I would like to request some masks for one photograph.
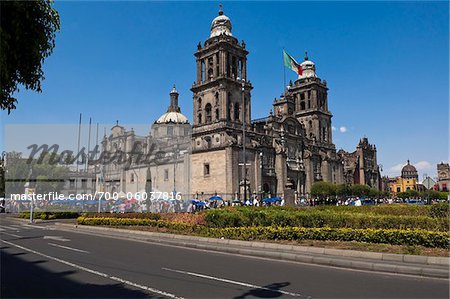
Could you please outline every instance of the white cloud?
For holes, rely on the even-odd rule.
[[[343,133],[347,132],[347,128],[345,126],[341,126],[339,129],[340,132]]]
[[[426,173],[431,176],[436,170],[436,166],[427,161],[420,161],[416,163],[410,163],[416,167],[417,171],[421,173],[420,175]],[[401,176],[401,172],[402,168],[408,163],[401,163],[399,164],[393,165],[393,166],[387,169],[387,173],[386,174],[390,176]]]
[[[332,131],[336,131],[336,127],[332,126]]]
[[[420,171],[427,171],[435,168],[436,167],[427,161],[420,161],[414,164],[413,164],[419,172]]]
[[[405,164],[398,164],[396,165],[395,165],[389,168],[388,171],[390,173],[392,173],[400,175],[401,170]]]

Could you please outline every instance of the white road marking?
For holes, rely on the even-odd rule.
[[[18,229],[13,227],[3,225],[2,227],[7,229],[9,230],[13,230],[17,232],[18,232]]]
[[[47,243],[52,246],[61,248],[70,250],[78,252],[86,253],[90,253],[87,251],[83,250],[70,247],[57,244],[53,243]]]
[[[13,225],[13,224],[9,226],[13,227],[17,229],[19,229],[23,228],[22,225]]]
[[[277,289],[273,289],[262,286],[259,286],[243,282],[240,282],[222,278],[215,277],[197,273],[185,271],[166,268],[161,268],[164,270],[178,273],[183,274],[194,276],[207,279],[219,281],[232,284],[248,287],[250,288],[266,290],[274,292],[278,292],[283,294],[292,296],[297,297],[302,297],[311,298],[308,296],[302,295],[297,293],[289,292]]]
[[[61,236],[44,236],[43,239],[47,239],[57,241],[67,242],[71,240],[69,239],[67,239]]]
[[[19,227],[22,229],[28,230],[32,229],[32,228],[26,225],[23,224]]]
[[[14,243],[3,240],[0,240],[1,241],[7,244],[18,248],[35,254],[57,262],[64,264],[83,271],[100,276],[106,278],[144,290],[153,293],[161,295],[167,297],[175,299],[185,299],[170,293],[153,288],[135,283],[127,280],[104,273],[84,267],[64,260],[33,250],[19,245]]]
[[[15,234],[5,232],[2,234],[4,234],[17,238],[21,238],[23,237]]]
[[[54,230],[56,229],[52,227],[42,226],[35,225],[29,224],[25,225],[28,226],[30,229],[35,228],[46,230]]]

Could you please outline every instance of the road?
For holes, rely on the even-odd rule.
[[[447,280],[370,272],[257,258],[164,245],[63,231],[51,224],[29,225],[15,221],[2,215],[0,219],[1,247],[1,298],[237,298],[420,298],[449,298],[449,284]]]

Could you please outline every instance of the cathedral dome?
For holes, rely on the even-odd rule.
[[[211,25],[211,32],[210,37],[214,37],[223,34],[227,35],[232,36],[231,30],[232,28],[230,18],[223,14],[222,8],[220,5],[219,14],[212,22]]]
[[[177,112],[167,112],[159,117],[159,118],[156,122],[156,123],[161,124],[172,123],[181,124],[188,123],[188,118],[181,113]]]
[[[189,122],[186,116],[181,113],[181,110],[178,104],[178,97],[179,95],[174,84],[173,87],[170,93],[170,104],[167,110],[167,112],[160,116],[158,120],[154,123],[161,124],[166,124],[170,123],[177,124],[184,124],[189,123]]]

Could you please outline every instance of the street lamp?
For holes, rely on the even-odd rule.
[[[179,151],[179,146],[177,141],[177,145],[174,149],[174,155],[173,172],[173,197],[171,198],[176,198],[176,167]]]
[[[242,112],[243,110],[242,117],[242,125],[243,137],[242,141],[243,147],[243,169],[244,189],[244,205],[246,201],[247,191],[246,193],[247,185],[246,179],[247,175],[246,170],[246,119],[245,98],[244,94],[245,90],[245,81],[242,77],[241,83],[242,101]]]

